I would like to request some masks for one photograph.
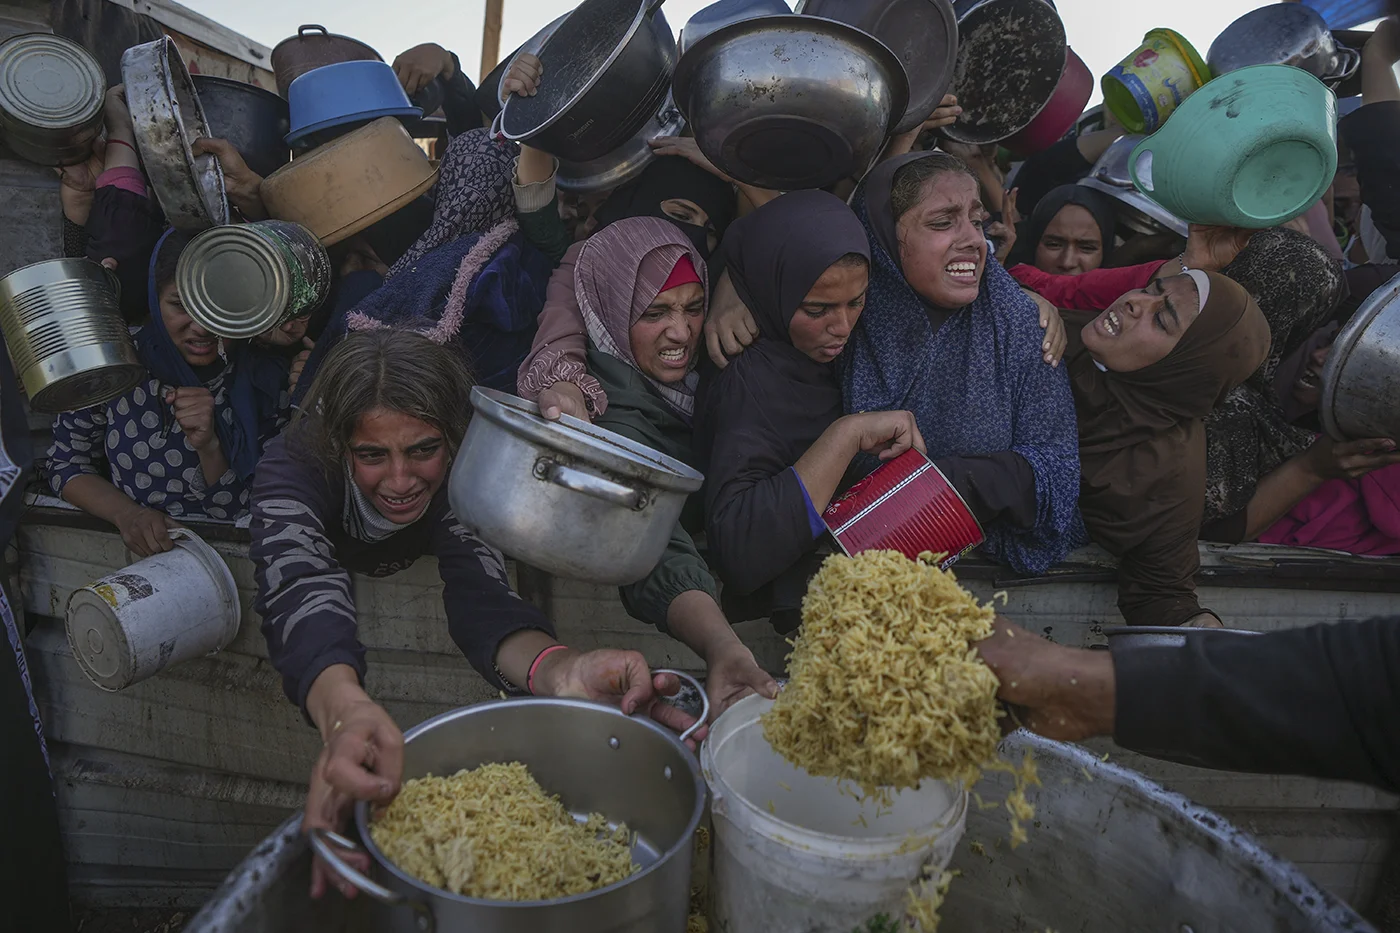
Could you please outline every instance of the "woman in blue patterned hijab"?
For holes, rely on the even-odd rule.
[[[1087,539],[1078,512],[1079,462],[1074,404],[1065,370],[1044,363],[1037,306],[987,251],[977,180],[960,160],[940,152],[917,152],[883,162],[868,175],[852,201],[871,241],[872,260],[868,303],[843,356],[842,385],[846,412],[904,409],[913,412],[929,452],[970,506],[986,531],[985,551],[1022,573],[1040,573]]]

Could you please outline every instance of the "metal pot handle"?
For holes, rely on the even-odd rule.
[[[646,493],[578,469],[553,461],[544,461],[536,467],[536,476],[560,486],[630,510],[639,511],[648,503]]]
[[[661,7],[665,0],[649,0],[646,10],[646,15],[650,16],[656,12]]]
[[[702,712],[697,722],[680,734],[680,740],[683,742],[690,738],[695,732],[708,722],[711,709],[710,702],[704,687],[696,678],[689,674],[675,669],[654,669],[651,674],[672,674],[684,681],[688,682],[698,690],[702,700]]]
[[[349,883],[368,896],[381,903],[391,906],[407,905],[415,912],[415,927],[422,933],[433,933],[435,926],[433,914],[425,903],[398,893],[376,883],[341,859],[333,845],[352,852],[364,851],[361,846],[340,834],[321,828],[312,828],[308,834],[311,846],[341,880]]]
[[[1340,82],[1351,78],[1361,64],[1361,56],[1359,52],[1346,46],[1338,45],[1336,49],[1341,70],[1328,79]]]
[[[304,37],[308,30],[320,32],[318,34],[325,36],[329,35],[328,30],[324,26],[316,24],[307,24],[298,27],[298,37]]]

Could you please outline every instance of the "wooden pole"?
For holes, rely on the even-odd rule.
[[[479,80],[484,79],[499,62],[500,52],[500,40],[502,24],[504,0],[486,0]]]

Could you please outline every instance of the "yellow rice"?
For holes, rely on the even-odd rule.
[[[547,795],[522,763],[487,764],[446,777],[431,776],[407,781],[393,803],[371,824],[371,836],[386,857],[403,871],[434,887],[471,897],[507,901],[546,900],[585,893],[618,882],[638,870],[631,857],[629,832],[624,825],[610,831],[605,817],[591,813],[586,823],[578,824],[556,796]]]
[[[763,719],[765,737],[776,750],[811,774],[853,781],[866,793],[887,797],[889,790],[916,787],[924,777],[970,784],[978,779],[982,764],[994,758],[1000,734],[996,696],[999,680],[975,652],[974,643],[992,633],[994,610],[979,603],[959,585],[952,573],[892,551],[869,551],[852,558],[837,554],[827,559],[812,582],[803,603],[803,620],[789,660],[790,681]]]

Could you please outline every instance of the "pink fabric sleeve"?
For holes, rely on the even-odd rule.
[[[96,181],[96,187],[112,186],[143,197],[147,196],[147,189],[144,176],[138,168],[124,166],[103,171]]]
[[[549,281],[544,306],[537,319],[537,331],[530,353],[522,363],[517,373],[517,393],[524,398],[535,402],[542,391],[558,382],[572,382],[582,391],[587,405],[593,416],[606,412],[607,398],[600,384],[586,372],[587,332],[575,292],[574,275],[575,264],[583,244],[579,242],[569,247]]]
[[[1376,529],[1390,538],[1400,541],[1400,463],[1376,470],[1361,478],[1359,485],[1361,494],[1372,522]]]
[[[1032,289],[1060,309],[1098,312],[1105,309],[1126,292],[1146,287],[1166,260],[1119,268],[1102,268],[1077,276],[1057,275],[1046,273],[1031,265],[1020,264],[1007,270],[1022,286]]]

